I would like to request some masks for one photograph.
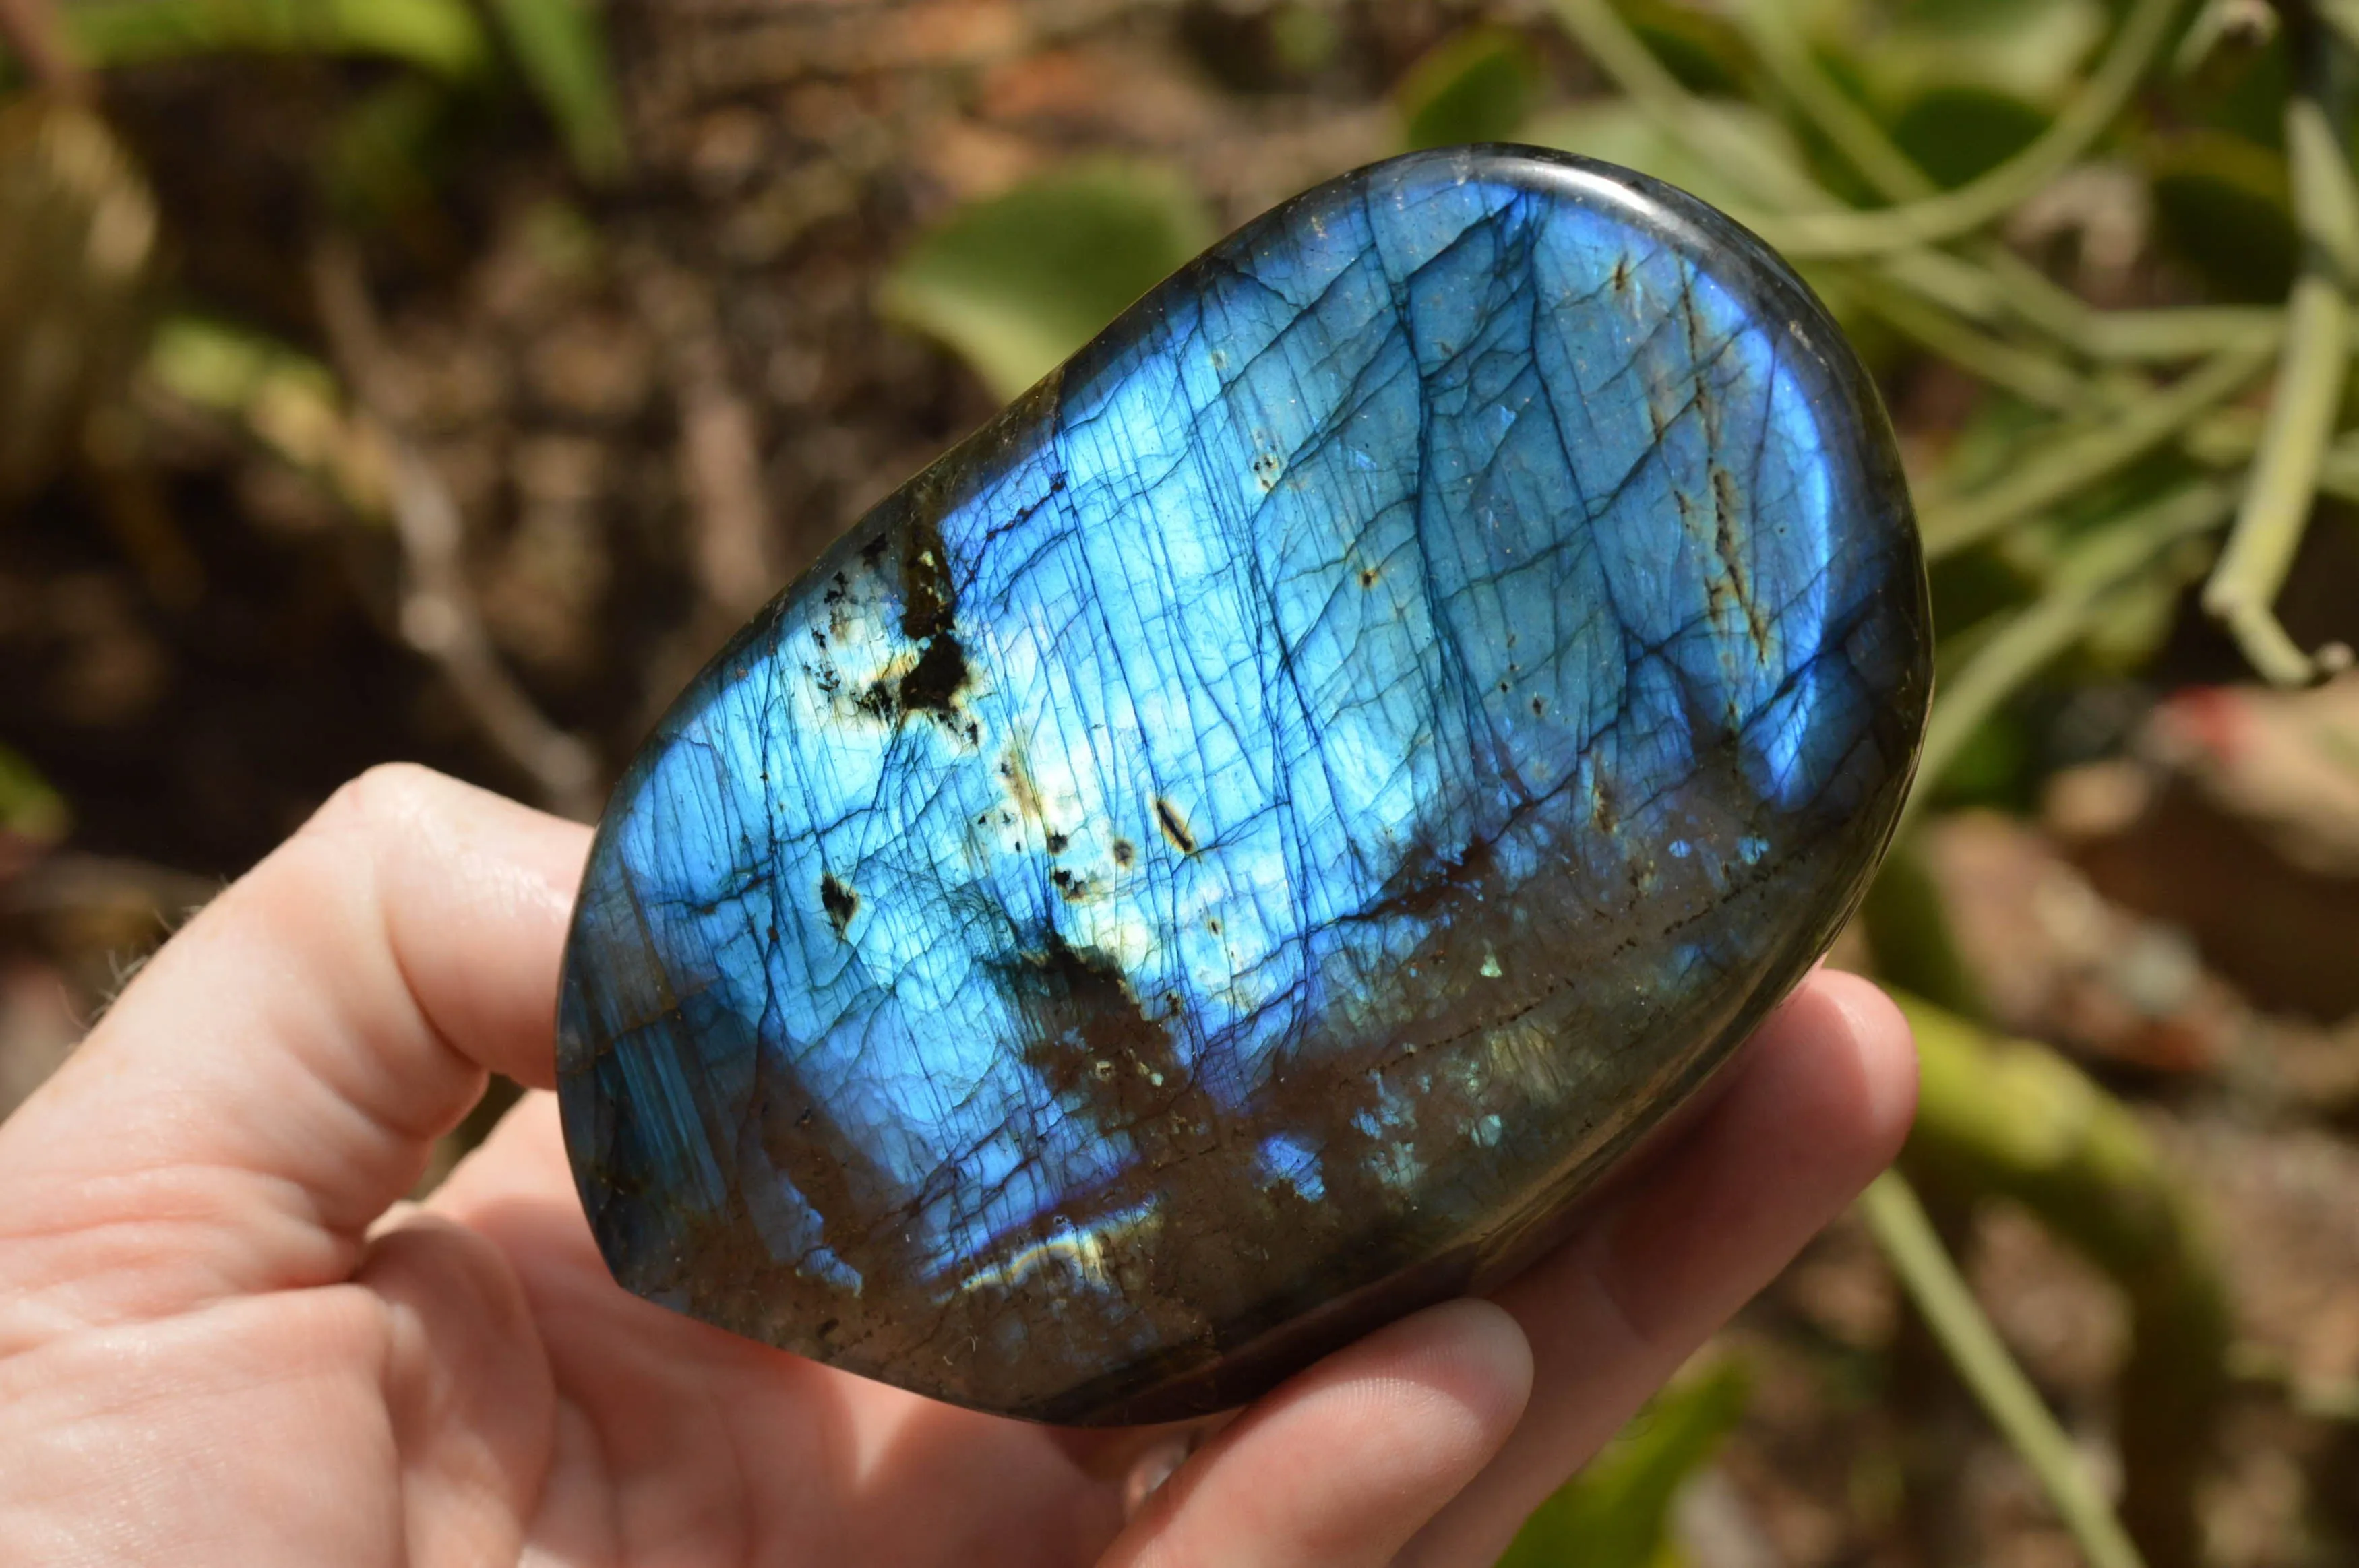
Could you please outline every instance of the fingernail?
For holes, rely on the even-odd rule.
[[[1125,1520],[1135,1519],[1193,1451],[1193,1434],[1187,1434],[1161,1442],[1140,1455],[1126,1473],[1122,1490],[1122,1504]]]
[[[1231,1411],[1199,1419],[1185,1428],[1178,1430],[1145,1449],[1125,1472],[1122,1494],[1125,1520],[1136,1518],[1175,1473],[1193,1455],[1233,1422],[1240,1411]]]

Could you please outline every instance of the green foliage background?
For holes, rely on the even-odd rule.
[[[1971,392],[1946,425],[1912,424],[1910,457],[1941,628],[1940,697],[1911,812],[2028,798],[2046,769],[2028,717],[2074,687],[2151,666],[2191,590],[2263,680],[2298,688],[2346,667],[2351,651],[2280,622],[2276,607],[2314,515],[2359,499],[2359,436],[2349,409],[2359,210],[2349,155],[2359,5],[2348,0],[1558,0],[1474,16],[1398,79],[1390,102],[1400,147],[1518,139],[1647,170],[1730,211],[1794,258],[1888,385],[1939,371]],[[2043,1046],[1991,1037],[1906,841],[1868,910],[1867,936],[1886,978],[1903,989],[1925,1050],[1925,1119],[1908,1169],[1957,1191],[2020,1204],[2118,1283],[2136,1336],[2123,1385],[2123,1479],[2116,1509],[1981,1317],[1904,1176],[1880,1186],[1866,1216],[1930,1327],[2094,1563],[2180,1568],[2205,1556],[2192,1499],[2216,1453],[2230,1357],[2225,1296],[2195,1205],[2127,1111]],[[374,426],[352,365],[162,288],[156,205],[97,108],[68,79],[0,104],[0,497],[29,494],[107,432],[128,384],[216,415],[375,528],[399,531],[398,452]],[[634,157],[601,14],[585,0],[82,0],[57,12],[58,41],[73,76],[225,55],[315,54],[362,65],[310,166],[324,209],[360,233],[413,219],[499,104],[528,102],[564,152],[585,199],[628,182]],[[875,286],[882,316],[958,353],[999,397],[1016,395],[1214,235],[1212,207],[1179,169],[1134,154],[1093,153],[958,209],[917,239]],[[1672,1499],[1744,1408],[1745,1373],[1723,1362],[1694,1369],[1590,1470],[1542,1508],[1505,1563],[1662,1563]],[[0,829],[45,844],[65,834],[71,806],[17,753],[0,748]],[[1315,69],[1335,41],[1323,10],[1282,0],[1261,8],[1274,72]],[[2112,255],[2102,217],[2127,211],[2151,226],[2152,256]],[[516,694],[493,682],[485,723]]]

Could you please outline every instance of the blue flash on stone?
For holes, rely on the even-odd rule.
[[[1166,1420],[1234,1404],[1391,1316],[1504,1277],[1563,1232],[1573,1199],[1723,1060],[1824,948],[1873,871],[1912,772],[1930,687],[1923,568],[1891,436],[1875,393],[1818,301],[1762,243],[1693,199],[1639,175],[1533,149],[1490,146],[1408,156],[1333,180],[1253,222],[1170,278],[999,417],[884,503],[743,631],[680,698],[623,780],[598,833],[566,954],[558,1064],[567,1145],[599,1247],[623,1285],[716,1325],[918,1392],[1009,1415],[1079,1424]]]

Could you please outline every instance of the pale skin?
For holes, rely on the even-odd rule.
[[[705,1328],[621,1292],[601,1265],[570,1183],[550,1094],[533,1092],[422,1207],[399,1202],[495,1069],[544,1092],[553,1084],[552,1000],[566,918],[588,831],[422,771],[397,767],[367,774],[173,938],[120,998],[65,1068],[0,1129],[0,1562],[49,1564],[503,1564],[1121,1565],[1125,1568],[1487,1564],[1522,1519],[1893,1156],[1914,1108],[1914,1056],[1897,1012],[1864,981],[1818,971],[1757,1034],[1710,1104],[1612,1191],[1570,1243],[1493,1296],[1430,1308],[1327,1358],[1248,1408],[1126,1519],[1122,1477],[1152,1436],[1057,1432],[939,1405]]]

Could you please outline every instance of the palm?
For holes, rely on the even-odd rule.
[[[625,1295],[606,1277],[571,1192],[549,1095],[531,1096],[421,1210],[392,1205],[495,1068],[546,1087],[553,1072],[549,1013],[565,911],[585,845],[581,830],[409,769],[370,776],[173,940],[60,1075],[0,1130],[0,1560],[50,1563],[698,1564],[1358,1564],[1487,1563],[1526,1513],[1886,1160],[1907,1125],[1912,1064],[1897,1017],[1857,983],[1815,979],[1767,1030],[1713,1108],[1625,1185],[1584,1234],[1484,1304],[1433,1308],[1332,1356],[1249,1409],[1126,1522],[1122,1476],[1149,1434],[1060,1433],[943,1407],[718,1333]]]
[[[517,1390],[554,1401],[557,1442],[524,1540],[560,1562],[1058,1564],[1092,1562],[1122,1527],[1117,1478],[1097,1479],[1083,1466],[1103,1444],[954,1409],[773,1352],[649,1305],[615,1290],[596,1256],[563,1167],[549,1105],[529,1100],[439,1195],[436,1206],[490,1239],[514,1271],[532,1316],[525,1322],[480,1319],[466,1331],[500,1346],[493,1355],[533,1364]]]

